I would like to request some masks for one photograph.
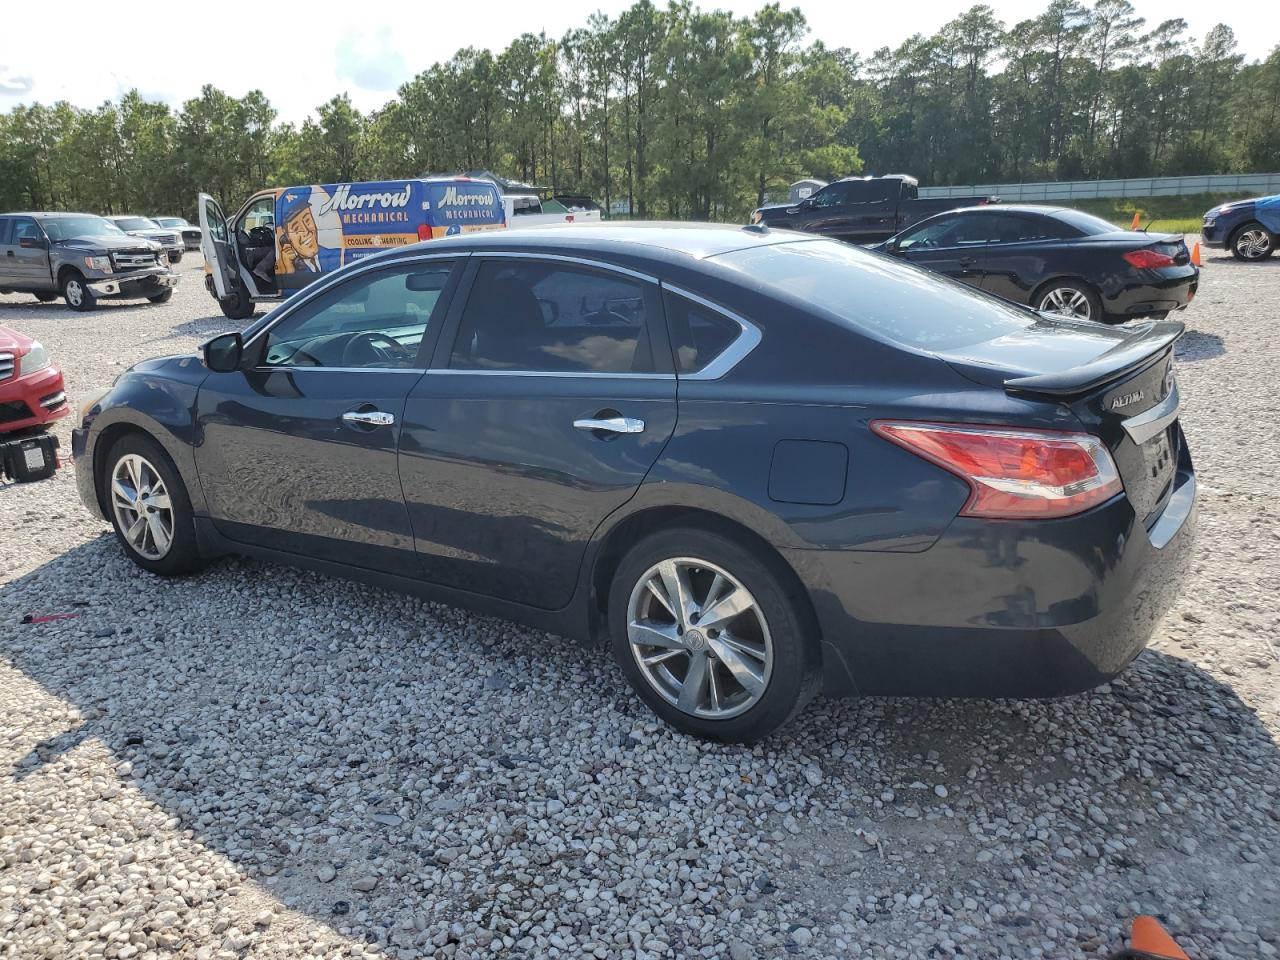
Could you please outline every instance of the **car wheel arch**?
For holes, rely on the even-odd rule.
[[[188,495],[195,502],[199,489],[182,469],[180,457],[176,456],[165,430],[158,425],[151,427],[126,418],[105,425],[97,432],[93,442],[92,461],[95,494],[104,517],[109,519],[108,506],[105,500],[105,490],[102,481],[108,452],[125,436],[134,434],[145,437],[157,443],[169,459],[171,464],[188,489]]]
[[[85,279],[82,272],[76,267],[70,264],[65,264],[59,268],[56,280],[58,289],[61,290],[67,279],[73,275],[78,277],[82,280]]]
[[[604,533],[593,555],[588,579],[591,635],[593,641],[600,642],[606,638],[607,609],[611,583],[620,563],[630,547],[641,539],[657,531],[683,527],[700,529],[719,534],[733,540],[759,557],[798,600],[801,616],[810,630],[817,647],[821,648],[819,621],[807,588],[799,573],[774,545],[744,522],[701,507],[677,504],[645,506],[622,518]]]

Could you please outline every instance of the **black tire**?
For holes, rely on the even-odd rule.
[[[73,270],[64,275],[61,285],[61,293],[69,308],[79,312],[87,312],[95,309],[98,301],[89,289],[82,275]]]
[[[168,259],[171,264],[179,264],[183,258],[183,254],[182,250],[177,252],[168,253]]]
[[[155,304],[162,304],[167,302],[172,299],[173,293],[173,288],[166,288],[165,290],[157,294],[147,297],[149,302]]]
[[[699,528],[671,528],[646,537],[626,552],[615,573],[608,598],[608,625],[612,652],[632,687],[656,714],[674,727],[697,738],[748,744],[771,734],[790,721],[815,696],[820,684],[820,648],[811,616],[790,597],[777,558],[762,557],[730,537]],[[717,566],[748,591],[766,626],[772,647],[772,660],[762,691],[746,710],[722,720],[685,711],[665,697],[641,669],[628,637],[629,609],[633,595],[647,599],[641,581],[655,565],[678,557]],[[721,674],[725,691],[737,686],[724,663],[714,663],[710,669]],[[712,644],[690,627],[699,649],[710,652]],[[686,670],[693,658],[682,660]],[[708,637],[719,632],[708,629]],[[679,662],[670,669],[680,670]],[[708,661],[716,660],[707,652]]]
[[[1074,319],[1087,319],[1104,322],[1107,320],[1100,297],[1090,285],[1079,280],[1071,279],[1057,279],[1048,281],[1040,286],[1032,296],[1030,303],[1033,309],[1044,312],[1054,312],[1045,305],[1051,300],[1066,301],[1070,300],[1080,302],[1073,295],[1078,294],[1087,305],[1088,315],[1074,314]]]
[[[251,299],[248,290],[241,281],[236,280],[232,296],[218,302],[224,314],[228,319],[243,320],[253,317],[255,312],[255,305]]]
[[[1233,232],[1228,245],[1234,258],[1246,262],[1255,262],[1269,258],[1276,250],[1278,238],[1258,222],[1252,221],[1242,225]]]
[[[39,292],[34,294],[37,300],[42,303],[47,303],[52,302],[57,299],[58,295],[56,293],[46,292]]]
[[[129,433],[113,444],[104,460],[100,475],[96,478],[100,497],[106,504],[109,517],[117,539],[130,559],[139,566],[152,573],[168,577],[181,576],[194,572],[203,566],[194,529],[192,508],[185,485],[173,462],[157,441],[141,433]],[[172,519],[172,537],[166,553],[156,558],[145,556],[131,542],[121,526],[120,514],[113,506],[112,479],[121,460],[128,455],[140,456],[161,479],[168,494]]]

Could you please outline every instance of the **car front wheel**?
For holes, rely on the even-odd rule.
[[[134,433],[117,440],[108,453],[100,481],[116,536],[131,559],[146,570],[163,576],[177,576],[192,572],[202,565],[195,535],[191,504],[181,477],[162,447],[150,437]]]
[[[162,304],[167,302],[172,299],[173,293],[173,288],[167,288],[161,292],[147,297],[148,301],[154,304]]]
[[[1260,260],[1271,256],[1275,248],[1275,239],[1260,223],[1248,223],[1235,234],[1231,243],[1232,254],[1237,259],[1248,261]]]
[[[92,310],[96,307],[97,301],[84,279],[79,273],[68,273],[62,282],[62,294],[67,304],[71,309],[83,312]]]
[[[620,563],[609,596],[609,630],[614,655],[634,689],[656,713],[677,729],[700,738],[749,743],[771,734],[792,719],[816,693],[819,679],[817,642],[802,613],[782,585],[776,571],[735,540],[701,529],[675,529],[656,533],[634,546]]]

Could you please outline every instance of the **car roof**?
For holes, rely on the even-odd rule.
[[[73,217],[82,217],[86,216],[101,217],[101,215],[81,212],[67,211],[14,211],[1,213],[0,216],[10,216],[14,217],[21,216],[30,217],[40,219],[55,219]]]
[[[974,212],[997,213],[1020,213],[1046,215],[1051,215],[1070,212],[1078,212],[1071,208],[1060,206],[1025,204],[1000,204],[977,205],[957,208],[945,211],[940,211],[939,214],[960,212],[967,213]]]
[[[462,251],[543,250],[559,249],[665,259],[678,258],[704,259],[737,250],[787,242],[812,241],[820,238],[812,234],[766,228],[690,222],[617,222],[543,225],[481,232],[426,241],[407,247],[394,248],[396,252],[443,252],[454,249]]]

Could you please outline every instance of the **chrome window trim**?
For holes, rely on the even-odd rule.
[[[252,368],[253,372],[258,373],[294,372],[299,371],[333,372],[352,373],[386,373],[415,374],[420,375],[427,372],[424,368],[382,367],[375,366],[367,367],[330,367],[314,365],[304,366],[272,365],[260,365]]]
[[[516,251],[512,252],[486,250],[473,252],[472,256],[479,259],[528,259],[566,262],[595,268],[608,272],[613,272],[646,282],[660,285],[661,281],[657,277],[604,261],[597,260],[586,257],[563,254]]]
[[[484,369],[432,368],[424,371],[429,375],[503,376],[584,379],[607,379],[652,380],[667,381],[676,379],[675,374],[663,373],[651,373],[621,372],[613,373],[589,371],[549,371],[527,370]]]
[[[676,374],[680,380],[710,381],[722,378],[749,354],[761,342],[762,334],[755,324],[736,313],[705,298],[679,287],[663,282],[662,286],[665,290],[694,302],[737,323],[741,329],[740,335],[709,363],[692,374]]]
[[[444,259],[458,260],[466,258],[469,254],[464,251],[456,251],[452,253],[430,253],[384,262],[380,261],[368,264],[353,265],[350,272],[344,273],[346,266],[324,277],[276,308],[279,313],[244,342],[243,348],[246,349],[259,338],[295,312],[336,284],[378,269],[392,267],[402,264]]]

